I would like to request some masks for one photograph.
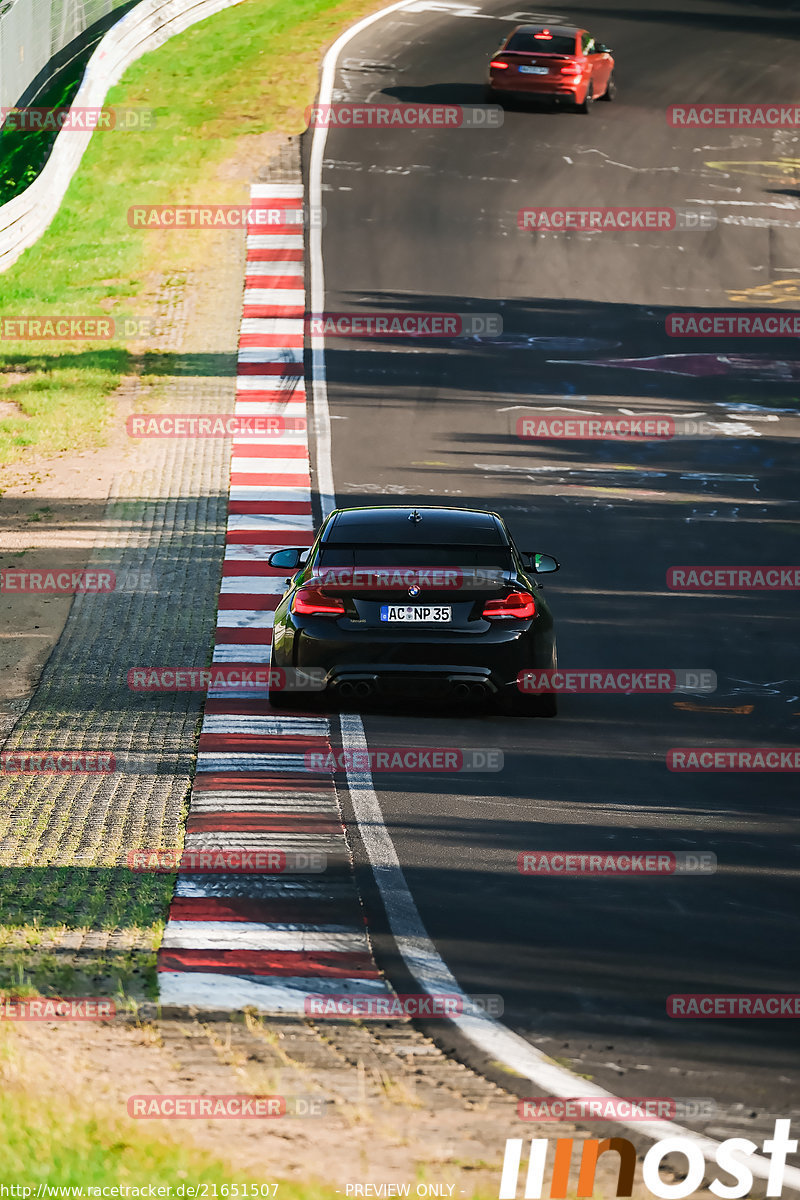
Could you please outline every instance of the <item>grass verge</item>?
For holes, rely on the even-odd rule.
[[[128,226],[128,208],[135,204],[242,202],[247,199],[244,181],[225,177],[222,164],[257,146],[257,136],[275,132],[298,133],[305,128],[304,110],[314,99],[321,50],[351,21],[377,6],[374,0],[246,0],[242,4],[201,22],[135,63],[109,94],[106,104],[152,108],[154,119],[151,129],[96,131],[53,224],[37,244],[0,278],[0,463],[19,463],[32,454],[48,456],[102,445],[113,410],[110,397],[123,375],[138,374],[148,382],[179,370],[155,356],[135,357],[122,337],[99,341],[21,341],[5,335],[20,330],[5,326],[3,319],[25,317],[146,315],[156,279],[179,278],[188,265],[196,267],[206,261],[216,234],[204,231],[153,232]],[[192,374],[217,370],[213,361],[192,365]]]
[[[184,1137],[180,1142],[156,1133],[153,1125],[110,1113],[99,1104],[92,1104],[92,1092],[57,1097],[31,1084],[31,1074],[12,1029],[0,1029],[0,1174],[3,1184],[31,1190],[14,1194],[35,1196],[39,1187],[82,1189],[83,1196],[91,1196],[90,1188],[122,1184],[151,1196],[150,1187],[171,1187],[173,1196],[181,1194],[177,1188],[183,1183],[185,1195],[266,1197],[277,1194],[282,1200],[335,1200],[334,1190],[283,1183],[263,1185],[263,1179],[235,1170]]]
[[[0,873],[0,995],[102,996],[124,1002],[125,996],[137,1000],[157,998],[156,957],[175,883],[175,875],[131,871],[122,867],[26,867],[4,867]]]

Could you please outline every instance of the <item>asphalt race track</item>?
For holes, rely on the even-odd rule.
[[[798,745],[800,659],[795,596],[791,591],[672,593],[664,581],[671,565],[798,564],[796,442],[800,429],[800,355],[793,339],[676,338],[665,335],[665,316],[681,309],[799,310],[800,139],[796,130],[673,130],[664,115],[671,103],[795,100],[800,6],[652,0],[607,5],[584,1],[542,8],[545,15],[584,24],[616,52],[619,96],[590,113],[508,110],[501,129],[329,130],[324,171],[326,306],[328,312],[499,313],[504,333],[496,338],[327,340],[326,355],[337,504],[444,503],[492,508],[506,517],[521,548],[555,553],[563,568],[546,586],[557,619],[560,667],[697,667],[717,672],[714,695],[564,696],[556,721],[404,708],[363,712],[369,745],[500,747],[506,766],[497,774],[374,777],[385,819],[428,933],[465,992],[501,994],[507,1024],[563,1064],[620,1095],[714,1098],[717,1115],[684,1123],[718,1137],[771,1132],[775,1117],[800,1116],[800,1051],[795,1020],[675,1019],[666,1015],[669,994],[796,991],[799,951],[797,778],[789,774],[679,774],[664,765],[670,747]],[[337,73],[337,101],[481,104],[486,60],[517,20],[512,0],[489,0],[479,5],[421,5],[381,19],[347,46]],[[542,879],[518,874],[517,854],[531,850],[712,851],[719,862],[715,875],[639,879]],[[712,422],[708,436],[657,442],[522,441],[515,432],[518,416],[549,407],[605,415],[658,413]],[[525,205],[704,207],[718,216],[714,230],[540,234],[519,229],[516,215]],[[619,361],[688,354],[641,370]],[[371,901],[370,921],[380,935],[381,909]]]

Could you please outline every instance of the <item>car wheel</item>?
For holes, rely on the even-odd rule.
[[[484,94],[485,102],[489,104],[499,105],[502,109],[504,105],[502,100],[494,89],[487,87]]]
[[[599,98],[601,100],[609,102],[615,100],[617,92],[616,84],[613,72],[609,77],[605,93]]]
[[[507,690],[504,705],[504,710],[508,715],[545,718],[552,718],[557,716],[558,710],[557,693],[546,693],[538,695],[531,695],[521,692],[516,688]],[[550,669],[557,670],[557,650],[554,644],[551,658]]]
[[[505,699],[504,710],[507,715],[519,717],[542,718],[552,718],[557,716],[558,707],[556,694],[552,693],[534,696],[527,695],[511,690]]]
[[[550,693],[536,698],[536,706],[532,715],[543,718],[553,718],[557,716],[558,710],[557,697],[555,693]]]
[[[590,113],[594,99],[593,88],[591,83],[587,86],[587,91],[584,100],[581,104],[576,105],[576,109],[579,113],[586,114]]]

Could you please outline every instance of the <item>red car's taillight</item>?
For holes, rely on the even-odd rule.
[[[326,595],[320,587],[307,586],[299,588],[295,595],[292,605],[292,610],[302,615],[316,615],[320,614],[337,615],[344,615],[345,607],[342,599]]]
[[[528,592],[512,592],[503,599],[488,601],[485,605],[483,611],[483,617],[489,619],[507,618],[530,619],[536,615],[536,607],[534,597]]]
[[[572,62],[574,63],[569,63],[561,67],[561,74],[576,76],[582,74],[582,68],[580,64]]]
[[[506,62],[501,61],[493,61],[489,64],[491,69],[508,69],[510,65]]]

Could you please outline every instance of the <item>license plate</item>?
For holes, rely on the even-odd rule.
[[[519,71],[522,73],[540,75],[546,75],[549,73],[549,69],[545,67],[527,66],[520,66]]]
[[[452,618],[452,611],[451,606],[430,606],[382,605],[380,612],[381,621],[404,623],[450,622]]]

